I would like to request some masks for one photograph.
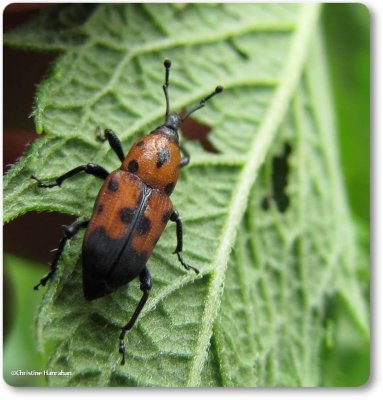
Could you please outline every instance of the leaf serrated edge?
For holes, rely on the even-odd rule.
[[[244,167],[240,175],[237,186],[233,191],[234,195],[228,209],[228,216],[225,223],[219,247],[212,265],[212,272],[204,311],[201,322],[201,330],[197,339],[195,355],[190,370],[187,386],[196,387],[200,385],[201,375],[206,358],[214,323],[219,310],[224,285],[225,275],[231,250],[239,226],[238,221],[242,220],[246,207],[250,191],[256,179],[258,169],[263,162],[286,112],[292,96],[301,76],[305,63],[311,37],[316,26],[320,11],[320,4],[304,4],[302,9],[296,31],[292,40],[292,45],[287,63],[281,79],[281,84],[277,90],[274,99],[249,151],[248,162]]]

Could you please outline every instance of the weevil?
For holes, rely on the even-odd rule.
[[[98,138],[102,141],[107,141],[122,163],[120,168],[110,173],[100,165],[93,163],[81,165],[60,176],[52,183],[44,183],[34,175],[30,177],[36,180],[39,188],[50,188],[61,185],[67,179],[81,172],[87,173],[105,181],[98,194],[90,220],[75,222],[66,228],[63,236],[51,265],[50,271],[33,289],[43,286],[51,279],[55,272],[67,241],[73,237],[81,228],[86,228],[82,248],[82,272],[84,297],[91,300],[105,296],[138,277],[140,281],[140,288],[143,293],[140,300],[127,324],[122,327],[119,339],[119,353],[121,353],[121,365],[125,364],[125,335],[134,325],[148,298],[152,285],[152,281],[147,262],[156,244],[169,220],[176,223],[177,246],[174,252],[185,269],[199,273],[198,269],[188,263],[182,256],[183,244],[183,226],[178,212],[174,209],[170,198],[179,177],[180,169],[189,163],[190,157],[187,151],[180,146],[178,131],[179,127],[191,114],[205,106],[208,100],[223,90],[223,86],[217,86],[213,92],[202,100],[183,116],[170,111],[170,103],[168,91],[171,62],[167,58],[164,62],[165,72],[165,80],[163,87],[166,102],[165,123],[135,142],[125,157],[119,137],[111,129],[99,130]]]

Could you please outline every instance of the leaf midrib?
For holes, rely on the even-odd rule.
[[[219,309],[230,251],[239,227],[238,221],[242,220],[251,188],[256,180],[258,168],[262,163],[282,121],[288,107],[291,98],[298,83],[303,69],[312,32],[319,14],[320,5],[305,4],[302,8],[297,31],[292,41],[292,46],[286,66],[281,79],[281,84],[277,91],[266,116],[260,127],[258,134],[250,147],[247,164],[243,169],[240,175],[237,186],[233,191],[233,196],[228,209],[228,215],[223,228],[223,234],[214,260],[212,264],[212,270],[204,312],[201,323],[201,329],[197,341],[196,349],[187,385],[192,387],[199,386],[203,367],[215,319]]]

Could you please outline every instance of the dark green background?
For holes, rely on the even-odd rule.
[[[359,265],[359,277],[364,286],[367,300],[369,296],[369,255],[370,241],[369,237],[370,203],[370,46],[370,14],[366,6],[359,4],[327,4],[323,10],[323,24],[328,54],[330,73],[336,111],[339,139],[340,154],[349,201],[366,261]],[[359,386],[368,382],[370,371],[370,345],[362,335],[354,329],[348,310],[337,302],[330,311],[334,316],[336,324],[333,328],[336,333],[334,342],[323,350],[323,384],[327,386]]]

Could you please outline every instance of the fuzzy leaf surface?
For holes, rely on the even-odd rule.
[[[85,162],[97,162],[112,172],[120,163],[107,145],[95,141],[95,127],[109,127],[119,134],[126,151],[134,140],[162,123],[164,111],[162,59],[172,59],[170,96],[172,109],[180,110],[206,96],[219,83],[226,89],[194,117],[211,128],[209,139],[218,154],[207,153],[197,142],[185,142],[193,160],[183,172],[172,199],[184,222],[184,256],[201,270],[200,276],[183,271],[172,254],[175,244],[175,226],[168,226],[149,262],[154,288],[135,328],[126,336],[127,364],[119,367],[118,335],[141,296],[137,281],[104,298],[89,303],[83,298],[81,283],[81,233],[69,242],[54,279],[49,284],[37,318],[37,335],[41,351],[51,351],[49,369],[73,371],[71,378],[49,377],[50,385],[93,386],[312,386],[320,384],[319,350],[325,334],[327,299],[338,293],[353,310],[356,324],[368,335],[368,315],[356,277],[353,251],[355,247],[352,223],[343,192],[323,51],[318,30],[319,9],[318,5],[274,4],[112,4],[90,8],[86,5],[62,6],[46,12],[37,20],[5,37],[9,45],[62,51],[48,78],[38,87],[34,116],[37,130],[45,133],[5,177],[4,217],[7,222],[28,211],[57,211],[88,219],[101,182],[90,176],[77,176],[57,188],[42,191],[28,178],[33,172],[47,181]],[[273,188],[275,160],[284,158],[287,185],[282,192],[288,206],[281,212]],[[282,157],[287,145],[291,152]]]

